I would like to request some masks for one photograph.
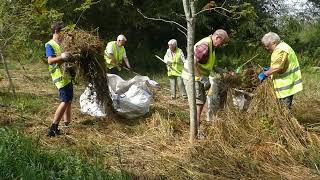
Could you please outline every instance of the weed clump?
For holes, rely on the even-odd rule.
[[[108,86],[108,80],[106,74],[106,68],[105,61],[103,55],[103,45],[99,37],[95,35],[91,32],[84,31],[84,30],[77,29],[69,31],[64,34],[64,40],[62,46],[65,51],[70,52],[72,56],[69,61],[63,64],[63,69],[66,71],[74,71],[84,80],[87,85],[91,84],[94,91],[97,95],[97,99],[99,103],[103,105],[103,107],[112,107],[112,103]]]

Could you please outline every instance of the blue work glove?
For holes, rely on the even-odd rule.
[[[268,66],[264,66],[263,69],[263,71],[267,71],[271,68]]]
[[[259,82],[263,82],[267,77],[264,73],[265,72],[260,72],[258,76],[258,79],[261,81]]]

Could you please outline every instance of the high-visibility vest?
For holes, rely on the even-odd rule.
[[[111,63],[111,57],[110,59],[107,51],[107,47],[111,44],[112,45],[113,55],[115,59],[118,63],[120,65],[122,64],[123,58],[124,53],[125,49],[123,46],[119,47],[118,48],[119,48],[119,52],[117,51],[117,46],[116,41],[113,41],[109,42],[105,50],[104,55],[104,59],[106,60],[107,68],[112,69],[110,68],[116,67],[115,65]]]
[[[170,58],[167,56],[165,56],[165,60],[170,61],[172,65],[168,66],[168,76],[180,76],[183,69],[184,64],[183,63],[180,57],[181,57],[181,54],[182,50],[178,48],[176,50],[175,56],[171,58]]]
[[[204,38],[195,44],[194,49],[199,45],[203,43],[207,43],[209,48],[209,54],[208,58],[207,63],[204,64],[198,63],[199,70],[201,75],[208,77],[210,74],[213,68],[215,59],[215,51],[213,49],[212,44],[212,40],[211,36]]]
[[[204,76],[209,77],[210,74],[213,68],[215,60],[215,52],[212,45],[212,40],[211,36],[207,36],[209,37],[204,38],[196,43],[194,46],[194,49],[199,45],[203,43],[207,43],[209,48],[209,53],[207,61],[205,64],[202,64],[198,63],[199,70],[200,75]],[[189,69],[184,68],[181,75],[184,79],[188,79],[191,77],[191,73],[187,70]]]
[[[61,64],[57,63],[49,65],[48,69],[54,83],[58,89],[62,88],[70,83],[71,83],[71,77],[66,73],[65,75],[61,69]],[[51,40],[45,44],[45,48],[48,45],[50,45],[53,49],[56,56],[59,56],[61,53],[61,49],[59,44],[53,40]]]
[[[288,53],[288,62],[289,64],[287,69],[284,73],[280,74],[276,74],[272,75],[273,83],[277,98],[284,98],[292,95],[297,93],[298,92],[303,90],[302,79],[300,68],[299,64],[298,59],[293,49],[287,44],[283,42],[281,42],[281,43],[277,45],[275,49],[279,49]],[[272,54],[271,59],[274,55],[276,54]]]

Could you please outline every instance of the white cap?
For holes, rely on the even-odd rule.
[[[173,39],[171,39],[168,43],[168,45],[172,45],[176,47],[177,45],[177,40]]]
[[[117,41],[122,40],[127,41],[126,37],[122,34],[121,34],[117,37]]]

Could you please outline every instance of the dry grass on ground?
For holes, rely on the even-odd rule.
[[[25,132],[41,143],[48,151],[58,151],[63,149],[81,154],[94,162],[97,158],[104,161],[105,166],[112,169],[125,171],[133,177],[140,178],[203,179],[211,179],[215,178],[226,179],[254,178],[265,179],[275,178],[292,179],[318,179],[320,174],[318,168],[320,164],[318,136],[311,132],[307,132],[288,111],[275,101],[274,94],[270,93],[270,84],[266,84],[258,89],[256,93],[259,98],[254,99],[248,113],[240,112],[230,106],[222,113],[224,121],[211,123],[203,122],[201,126],[207,137],[191,145],[188,141],[189,135],[188,114],[187,103],[182,100],[171,101],[169,92],[161,90],[154,90],[155,96],[149,115],[145,117],[133,120],[126,120],[113,116],[101,119],[97,119],[80,113],[78,99],[85,87],[75,85],[75,100],[73,104],[73,121],[71,127],[64,130],[66,134],[55,138],[46,137],[45,134],[58,102],[55,88],[51,81],[44,65],[33,65],[26,68],[32,80],[23,76],[24,72],[16,70],[13,75],[18,94],[27,94],[42,102],[33,114],[29,112],[28,108],[22,109],[17,106],[1,107],[1,114],[5,114],[2,119],[10,119],[3,124],[13,124],[18,121]],[[294,110],[295,115],[305,108],[309,108],[308,101],[313,97],[299,96],[297,100],[299,109]],[[6,82],[1,80],[0,87],[6,87]],[[306,91],[314,92],[312,88],[306,85]]]

